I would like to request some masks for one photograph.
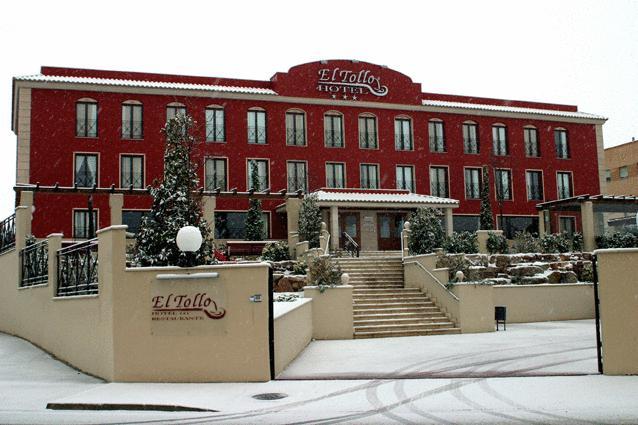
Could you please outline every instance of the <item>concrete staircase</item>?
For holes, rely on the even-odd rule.
[[[334,259],[344,273],[348,273],[350,277],[350,284],[354,286],[353,294],[354,338],[371,338],[428,335],[460,333],[460,329],[424,294],[418,289],[404,287],[402,259],[399,252],[387,252],[382,255],[376,254],[358,258],[344,257]]]

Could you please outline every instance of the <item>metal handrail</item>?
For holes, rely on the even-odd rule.
[[[98,239],[92,239],[57,250],[57,266],[58,268],[56,297],[66,296],[98,294]]]
[[[360,253],[360,249],[358,244],[348,233],[344,231],[342,236],[346,239],[346,243],[344,245],[344,249],[352,256],[354,256],[359,257]]]

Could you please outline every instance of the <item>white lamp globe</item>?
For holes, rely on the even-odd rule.
[[[191,226],[183,226],[178,232],[176,238],[176,242],[179,249],[184,252],[194,252],[198,251],[201,246],[202,242],[202,236],[200,231],[197,227]]]

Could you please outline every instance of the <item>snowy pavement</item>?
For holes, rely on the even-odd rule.
[[[573,375],[596,374],[597,368],[594,320],[531,323],[508,325],[506,331],[489,333],[332,341],[314,341],[279,375],[278,379],[351,379],[438,378]]]
[[[173,423],[230,423],[234,424],[279,423],[319,424],[350,423],[362,424],[417,423],[455,424],[460,423],[579,423],[602,424],[638,423],[638,377],[610,377],[598,375],[541,377],[406,379],[318,380],[281,380],[262,383],[182,384],[106,383],[80,373],[52,358],[24,340],[0,333],[0,424],[20,424],[49,423],[58,424]],[[95,411],[47,410],[46,405],[53,402],[71,404],[137,404],[178,405],[213,410],[218,412]],[[272,392],[287,394],[284,399],[268,401],[255,400],[252,395]],[[449,344],[449,355],[459,347]],[[343,359],[350,353],[340,352]]]

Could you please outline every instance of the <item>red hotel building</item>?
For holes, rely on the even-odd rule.
[[[312,192],[325,187],[346,197],[352,192],[405,196],[408,192],[459,200],[452,219],[455,230],[477,229],[480,205],[481,167],[489,166],[494,215],[504,215],[504,230],[538,229],[536,203],[575,195],[603,193],[603,164],[602,117],[578,111],[577,106],[429,93],[403,74],[383,66],[351,60],[329,60],[298,65],[265,81],[64,68],[42,67],[41,74],[14,78],[12,127],[17,137],[17,185],[31,184],[88,187],[144,188],[162,174],[164,141],[160,131],[168,117],[185,111],[196,120],[195,136],[201,141],[194,156],[199,163],[201,183],[208,189],[247,191],[250,160],[256,160],[262,189]],[[36,193],[33,232],[38,238],[57,231],[78,238],[87,236],[87,194]],[[216,237],[220,239],[242,239],[243,215],[249,200],[219,198],[215,210]],[[282,200],[264,201],[269,238],[283,239],[287,236],[285,212],[281,211]],[[368,227],[387,233],[389,224],[394,235],[410,205],[389,211],[377,205],[377,218],[372,216]],[[125,195],[123,221],[134,228],[142,212],[150,207],[150,197],[143,195]],[[108,195],[93,196],[99,228],[110,225]],[[338,218],[356,234],[362,218],[345,208]],[[557,225],[564,230],[580,227],[576,220],[563,217]]]

